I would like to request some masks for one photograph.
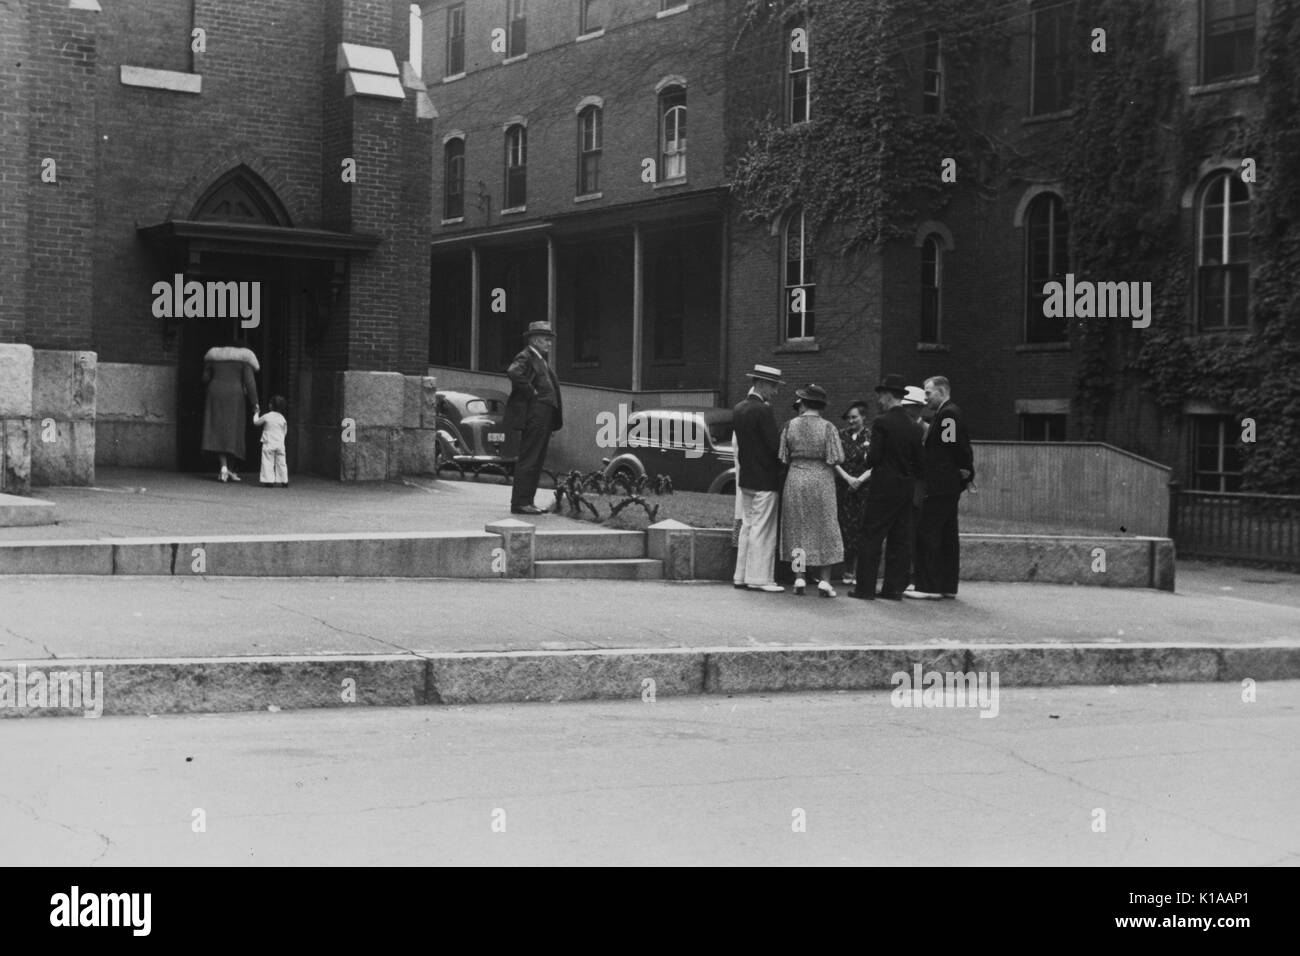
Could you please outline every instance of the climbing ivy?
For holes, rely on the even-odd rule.
[[[795,205],[802,206],[810,228],[818,234],[834,223],[844,251],[906,235],[909,223],[942,210],[951,188],[939,178],[943,159],[954,159],[965,183],[975,183],[982,153],[988,151],[975,123],[957,121],[978,113],[970,86],[979,60],[994,47],[997,3],[992,0],[748,0],[742,8],[741,35],[777,29],[795,14],[807,16],[815,75],[815,104],[810,122],[788,125],[772,113],[754,122],[747,145],[731,173],[732,191],[746,217],[766,220]],[[913,71],[921,59],[925,29],[942,28],[947,103],[942,115],[921,115],[914,102],[921,83]]]

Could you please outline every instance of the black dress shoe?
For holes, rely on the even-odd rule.
[[[894,601],[902,601],[902,594],[898,592],[881,592],[878,596],[882,599]]]
[[[871,601],[875,599],[875,595],[861,592],[860,592],[855,589],[848,592],[848,596],[855,599]]]
[[[512,507],[511,512],[513,514],[540,515],[545,513],[545,512],[532,505],[528,505],[520,507]]]

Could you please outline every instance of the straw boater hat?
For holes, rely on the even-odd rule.
[[[524,335],[525,339],[534,335],[543,335],[555,338],[556,334],[548,321],[537,321],[531,323]]]
[[[765,381],[776,384],[786,384],[781,378],[781,370],[772,367],[759,364],[756,364],[751,372],[745,373],[747,377],[756,380]]]
[[[874,389],[878,393],[886,391],[890,392],[901,399],[906,395],[906,385],[902,376],[897,374],[887,374],[881,384]]]
[[[906,386],[905,395],[902,402],[903,405],[922,406],[927,404],[926,394],[922,388],[915,386]]]

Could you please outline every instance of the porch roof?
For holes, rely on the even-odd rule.
[[[374,235],[236,222],[169,219],[153,225],[137,227],[137,232],[146,242],[162,251],[173,254],[180,253],[188,261],[201,251],[286,258],[335,260],[344,259],[355,253],[367,253],[379,246],[384,238]]]

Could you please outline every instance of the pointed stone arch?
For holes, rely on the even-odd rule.
[[[317,219],[306,213],[313,205],[295,180],[282,173],[276,165],[251,150],[235,147],[214,157],[191,177],[173,201],[167,218],[181,220],[192,217],[215,185],[230,174],[243,170],[253,184],[253,189],[265,197],[269,195],[277,212],[283,217],[277,224],[301,227],[314,223]]]
[[[246,166],[240,165],[221,176],[210,186],[195,204],[187,218],[196,221],[219,221],[280,226],[292,226],[291,217],[274,192],[259,176]]]

